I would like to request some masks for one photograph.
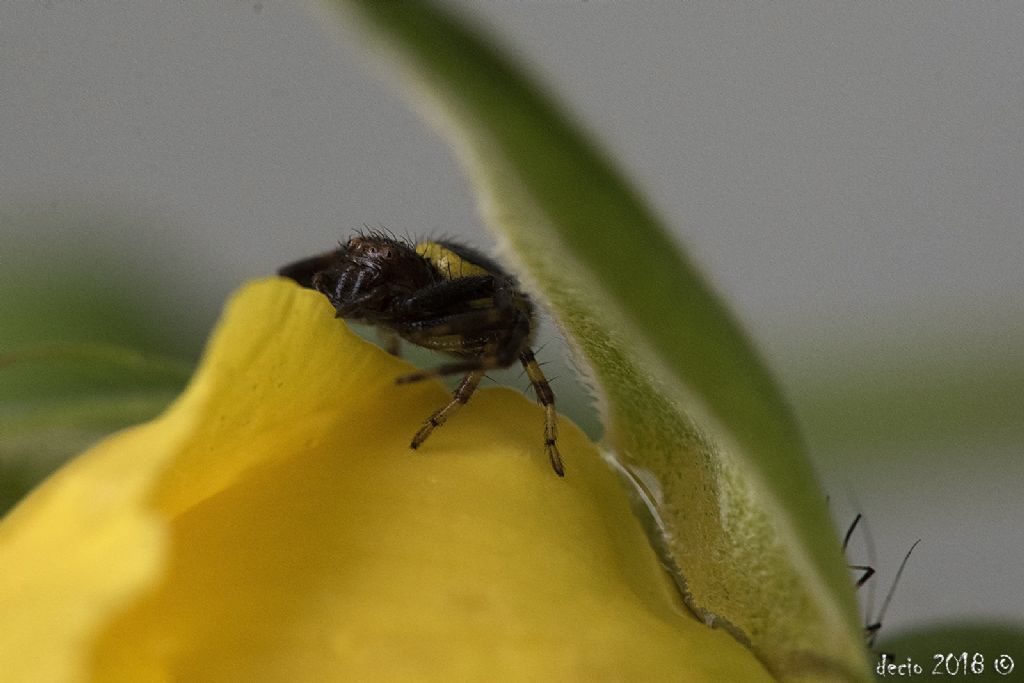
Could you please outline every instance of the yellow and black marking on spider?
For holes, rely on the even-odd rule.
[[[447,404],[430,416],[415,435],[410,448],[417,449],[436,428],[444,424],[471,397],[488,369],[508,367],[518,360],[523,366],[545,413],[544,446],[556,475],[565,476],[557,444],[557,422],[553,393],[530,347],[536,322],[534,307],[514,277],[493,261],[471,249],[449,241],[425,241],[416,244],[374,231],[355,236],[335,250],[281,267],[278,273],[325,295],[336,309],[336,316],[377,326],[387,336],[389,351],[397,355],[399,339],[453,356],[461,360],[398,378],[400,384],[453,374],[466,373]]]

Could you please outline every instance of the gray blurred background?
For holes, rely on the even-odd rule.
[[[1021,512],[1024,368],[1024,3],[639,3],[456,3],[528,65],[620,161],[746,325],[781,382],[803,425],[840,527],[864,511],[877,552],[872,559],[861,535],[850,548],[851,562],[876,564],[883,594],[909,544],[921,537],[886,620],[886,631],[944,619],[1024,617],[1024,525]],[[0,3],[0,322],[28,283],[59,298],[72,295],[83,272],[151,318],[151,347],[194,356],[226,295],[243,281],[330,246],[364,224],[404,233],[453,235],[485,249],[494,243],[479,225],[472,194],[447,147],[375,72],[355,33],[326,31],[301,2],[137,2],[48,0]],[[564,360],[555,360],[556,390],[570,414],[593,433],[600,430]],[[566,345],[555,337],[544,346],[548,360],[564,355]]]

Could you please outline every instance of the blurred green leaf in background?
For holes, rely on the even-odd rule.
[[[0,282],[3,303],[0,307],[0,510],[6,510],[37,482],[71,456],[113,431],[154,417],[181,391],[191,372],[193,358],[200,344],[193,323],[182,317],[187,309],[154,282],[136,259],[120,259],[110,245],[89,242],[90,226],[99,220],[111,224],[125,219],[94,215],[84,207],[77,218],[81,241],[44,244],[21,238],[6,242]],[[2,207],[0,219],[5,234],[27,236],[50,233],[50,220],[35,212]],[[142,229],[140,225],[125,225],[125,230]]]

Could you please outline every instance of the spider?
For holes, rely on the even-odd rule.
[[[513,277],[493,261],[471,249],[449,241],[425,241],[414,244],[376,231],[356,235],[337,249],[284,266],[278,273],[325,295],[336,310],[336,317],[372,324],[383,332],[388,350],[397,356],[401,338],[416,345],[451,355],[459,360],[397,378],[397,383],[402,384],[465,372],[448,403],[432,414],[413,437],[410,447],[416,449],[470,399],[488,369],[510,367],[517,360],[522,364],[545,413],[544,446],[552,467],[558,476],[565,476],[557,444],[557,422],[553,393],[530,347],[536,321],[533,305]]]

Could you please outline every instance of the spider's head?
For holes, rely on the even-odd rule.
[[[420,255],[409,245],[398,240],[377,234],[355,236],[335,252],[328,265],[312,277],[311,286],[326,295],[334,306],[339,317],[372,321],[388,316],[396,303],[413,292],[433,282],[437,276]]]

